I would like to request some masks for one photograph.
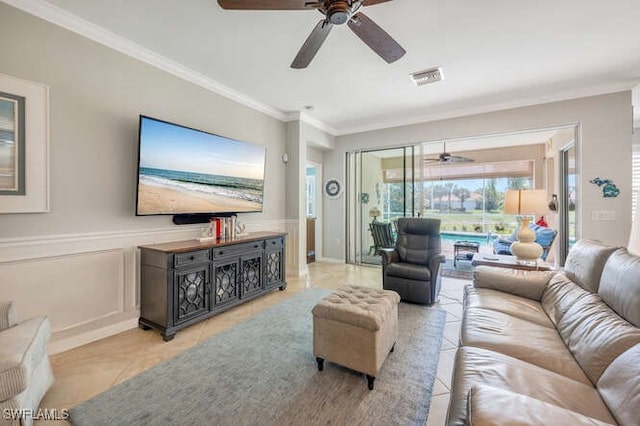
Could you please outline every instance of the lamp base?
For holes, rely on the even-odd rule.
[[[531,261],[540,258],[543,252],[542,247],[537,243],[535,243],[536,234],[529,226],[531,220],[527,217],[522,217],[522,224],[516,235],[518,240],[512,244],[510,248],[513,255],[516,256],[517,260],[526,261]]]
[[[524,261],[531,261],[539,259],[543,253],[543,249],[538,243],[532,242],[514,242],[510,248],[513,255],[516,256],[517,260]]]

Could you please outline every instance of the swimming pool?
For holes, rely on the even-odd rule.
[[[493,239],[497,238],[497,235],[489,233],[489,234],[468,233],[460,232],[441,232],[441,239],[445,241],[449,241],[453,242],[458,241],[469,241],[478,243],[482,244],[487,243],[489,239]]]

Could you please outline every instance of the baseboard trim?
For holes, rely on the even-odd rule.
[[[343,259],[334,258],[326,257],[320,257],[315,260],[318,262],[330,263],[339,264],[344,264],[347,262]]]
[[[138,320],[139,314],[136,312],[126,316],[134,316],[115,323],[106,325],[99,328],[83,330],[86,327],[77,327],[82,330],[72,329],[74,330],[65,330],[65,332],[54,333],[51,340],[48,345],[48,351],[50,355],[56,354],[62,352],[111,336],[121,333],[128,330],[135,329],[138,325]]]

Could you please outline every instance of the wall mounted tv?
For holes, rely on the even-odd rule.
[[[139,127],[139,146],[136,215],[190,215],[202,217],[208,215],[244,212],[259,212],[263,210],[264,177],[266,150],[264,146],[243,142],[141,115]]]

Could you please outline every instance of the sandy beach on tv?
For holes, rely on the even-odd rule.
[[[192,193],[150,185],[141,184],[139,185],[138,204],[138,213],[141,214],[166,212],[167,213],[226,212],[259,211],[263,208],[259,203],[249,201],[216,194],[204,195],[196,195]]]

